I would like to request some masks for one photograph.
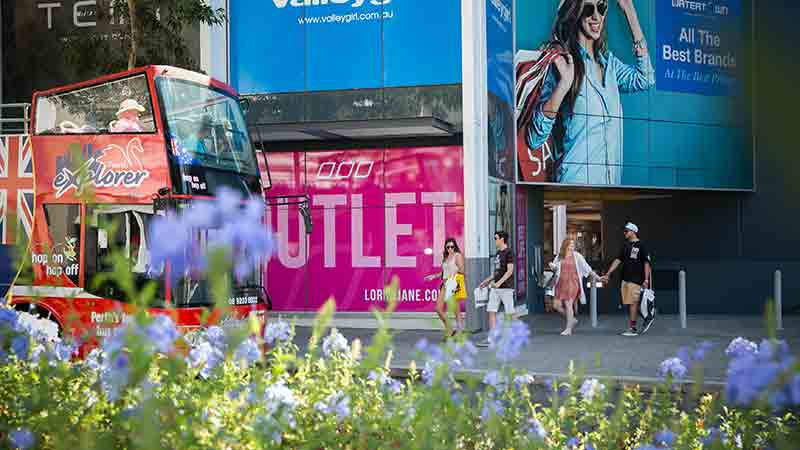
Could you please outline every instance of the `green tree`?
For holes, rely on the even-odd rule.
[[[82,78],[87,78],[149,64],[168,64],[198,70],[198,62],[192,58],[186,39],[186,31],[195,29],[202,24],[216,26],[223,24],[226,19],[224,10],[212,8],[205,0],[106,0],[98,2],[96,16],[99,27],[92,32],[77,30],[64,39],[64,53],[68,63],[76,69]]]

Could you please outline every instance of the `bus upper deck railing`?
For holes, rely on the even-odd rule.
[[[0,103],[0,134],[28,134],[30,131],[30,103]]]

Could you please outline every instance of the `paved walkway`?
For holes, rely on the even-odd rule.
[[[636,337],[619,336],[626,322],[622,315],[600,316],[598,328],[592,328],[588,315],[580,316],[580,322],[573,336],[560,336],[561,322],[557,316],[536,314],[525,318],[532,331],[531,341],[514,365],[539,377],[562,376],[567,373],[571,362],[590,376],[606,378],[621,382],[650,383],[658,381],[657,368],[661,361],[675,355],[682,346],[694,346],[706,339],[715,345],[708,355],[704,367],[704,382],[713,385],[723,382],[727,365],[724,350],[733,338],[740,336],[759,342],[767,335],[764,319],[753,316],[689,316],[687,329],[681,329],[678,316],[659,316],[647,334]],[[392,368],[407,369],[411,360],[415,357],[414,345],[422,337],[434,342],[441,339],[441,333],[419,330],[394,331]],[[788,316],[783,319],[784,330],[777,335],[786,340],[795,354],[800,353],[800,316]],[[495,367],[491,350],[480,348],[476,367],[480,372]],[[372,331],[365,329],[339,329],[347,339],[360,338],[365,345],[369,344]],[[311,331],[307,328],[298,328],[296,341],[302,348]],[[475,343],[483,335],[477,334],[470,337]]]

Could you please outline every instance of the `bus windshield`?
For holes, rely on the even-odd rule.
[[[156,85],[163,108],[172,154],[179,166],[194,166],[252,175],[258,175],[257,164],[253,149],[250,143],[243,114],[238,102],[233,96],[209,86],[181,79],[159,76],[156,80]]]

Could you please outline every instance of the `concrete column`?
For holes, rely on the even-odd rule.
[[[464,170],[464,202],[465,230],[464,245],[467,287],[470,299],[466,308],[466,326],[470,331],[485,328],[486,318],[485,309],[475,310],[472,292],[482,280],[489,275],[489,241],[492,237],[489,229],[488,194],[489,188],[488,184],[487,81],[485,1],[475,0],[461,0],[462,36],[462,83]]]
[[[554,254],[556,254],[560,251],[561,244],[567,236],[567,205],[557,205],[553,207],[553,246]]]

